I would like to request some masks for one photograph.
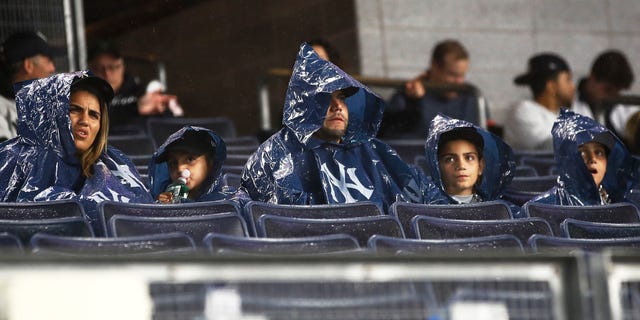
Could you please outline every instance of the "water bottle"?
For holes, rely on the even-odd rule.
[[[172,183],[166,188],[165,192],[171,192],[173,196],[171,203],[180,203],[182,199],[187,199],[189,190],[186,184],[187,180],[190,176],[190,172],[188,169],[184,169],[181,173],[181,175],[176,181]]]

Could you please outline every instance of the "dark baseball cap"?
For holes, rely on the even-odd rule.
[[[114,97],[114,92],[110,84],[101,78],[96,76],[86,76],[82,77],[79,77],[74,80],[71,85],[72,91],[79,90],[84,90],[96,95],[98,99],[102,101],[108,105]]]
[[[464,140],[469,142],[475,146],[478,153],[482,155],[484,147],[484,140],[475,128],[469,127],[459,127],[443,133],[442,133],[439,140],[438,145],[438,153],[444,148],[447,143],[456,140]]]
[[[52,58],[63,55],[66,51],[62,48],[57,48],[49,45],[42,34],[31,31],[23,31],[14,33],[7,38],[2,44],[1,51],[5,61],[9,65],[14,64],[30,57],[40,54]]]
[[[554,76],[558,73],[564,71],[571,72],[570,67],[564,59],[558,55],[551,53],[543,53],[531,57],[528,62],[528,71],[525,73],[518,76],[514,79],[514,83],[518,85],[526,85],[538,80],[545,80]]]
[[[167,160],[168,153],[176,151],[184,151],[197,156],[208,154],[212,157],[215,152],[216,144],[208,133],[204,131],[188,131],[183,134],[184,135],[171,143],[165,148],[164,152],[158,155],[156,162],[162,162]]]

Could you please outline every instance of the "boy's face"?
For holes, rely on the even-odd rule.
[[[589,142],[579,146],[578,149],[589,172],[592,174],[595,184],[599,186],[605,176],[607,164],[607,158],[606,151],[605,147],[601,144],[597,142]]]
[[[168,152],[167,161],[169,168],[170,176],[172,181],[176,181],[181,176],[181,172],[185,169],[188,169],[191,173],[190,177],[187,180],[187,186],[190,191],[199,189],[208,176],[211,169],[204,154],[199,156],[182,150],[173,150]]]
[[[475,185],[484,168],[484,160],[480,159],[475,146],[471,143],[465,140],[452,140],[444,145],[444,147],[439,152],[438,159],[442,182],[446,193],[450,195],[469,195],[473,194]]]

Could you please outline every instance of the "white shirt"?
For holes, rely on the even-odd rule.
[[[640,111],[640,106],[618,104],[613,107],[609,116],[609,121],[611,125],[617,133],[624,134],[626,130],[626,126],[629,118],[635,113]],[[575,98],[572,105],[572,110],[577,113],[587,116],[597,121],[602,125],[606,125],[605,112],[601,113],[598,119],[595,118],[587,104]]]
[[[15,102],[4,97],[0,95],[0,139],[8,139],[12,138],[16,136],[17,111],[16,110]]]
[[[553,112],[536,102],[531,100],[523,100],[514,107],[511,113],[507,118],[504,129],[504,139],[514,150],[544,150],[553,151],[553,141],[551,132],[553,125],[559,114]]]

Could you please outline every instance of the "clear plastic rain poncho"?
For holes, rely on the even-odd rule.
[[[89,221],[98,235],[102,233],[97,220],[97,204],[105,200],[141,203],[152,203],[152,198],[132,162],[121,152],[108,146],[94,166],[94,174],[88,178],[83,177],[80,163],[76,155],[76,149],[71,129],[69,105],[71,84],[75,78],[87,76],[87,72],[81,71],[73,73],[59,74],[48,78],[35,80],[24,85],[16,94],[16,103],[18,114],[18,137],[6,141],[0,145],[0,201],[7,202],[40,201],[67,199],[77,199],[84,205]]]
[[[513,152],[510,146],[497,136],[467,121],[450,118],[439,114],[431,121],[425,145],[427,163],[431,174],[431,179],[423,179],[424,204],[454,204],[459,203],[446,193],[440,174],[438,154],[438,145],[442,134],[454,129],[466,127],[473,128],[482,137],[484,145],[482,152],[485,163],[484,169],[475,190],[481,201],[501,200],[502,194],[514,177],[516,164]],[[511,210],[516,216],[521,208],[511,203]]]
[[[638,160],[632,157],[622,142],[606,128],[592,119],[567,110],[562,110],[552,129],[555,157],[559,175],[557,185],[547,192],[531,201],[552,204],[577,206],[602,204],[599,189],[583,160],[578,147],[588,142],[595,140],[609,146],[609,151],[605,176],[601,184],[612,203],[624,202],[626,193],[638,182]]]
[[[253,200],[283,204],[311,204],[344,203],[369,200],[379,204],[386,208],[398,198],[407,201],[418,194],[416,177],[413,172],[388,145],[375,138],[383,116],[384,106],[382,99],[330,62],[320,59],[309,45],[303,44],[300,49],[286,95],[283,113],[283,128],[263,143],[248,161],[242,175],[242,185]],[[332,92],[348,88],[355,93],[345,99],[349,114],[348,127],[341,143],[324,142],[311,136],[321,128],[328,109]]]
[[[166,160],[162,159],[167,147],[182,140],[185,135],[190,132],[206,133],[211,139],[211,150],[212,154],[209,155],[213,161],[213,166],[204,182],[201,186],[202,193],[193,201],[211,201],[227,199],[232,196],[231,192],[224,187],[222,181],[222,166],[226,158],[226,145],[222,138],[209,129],[193,126],[185,126],[170,136],[158,149],[154,154],[149,165],[149,175],[153,197],[157,198],[160,193],[164,192],[168,185],[172,183],[170,176],[169,168]]]

